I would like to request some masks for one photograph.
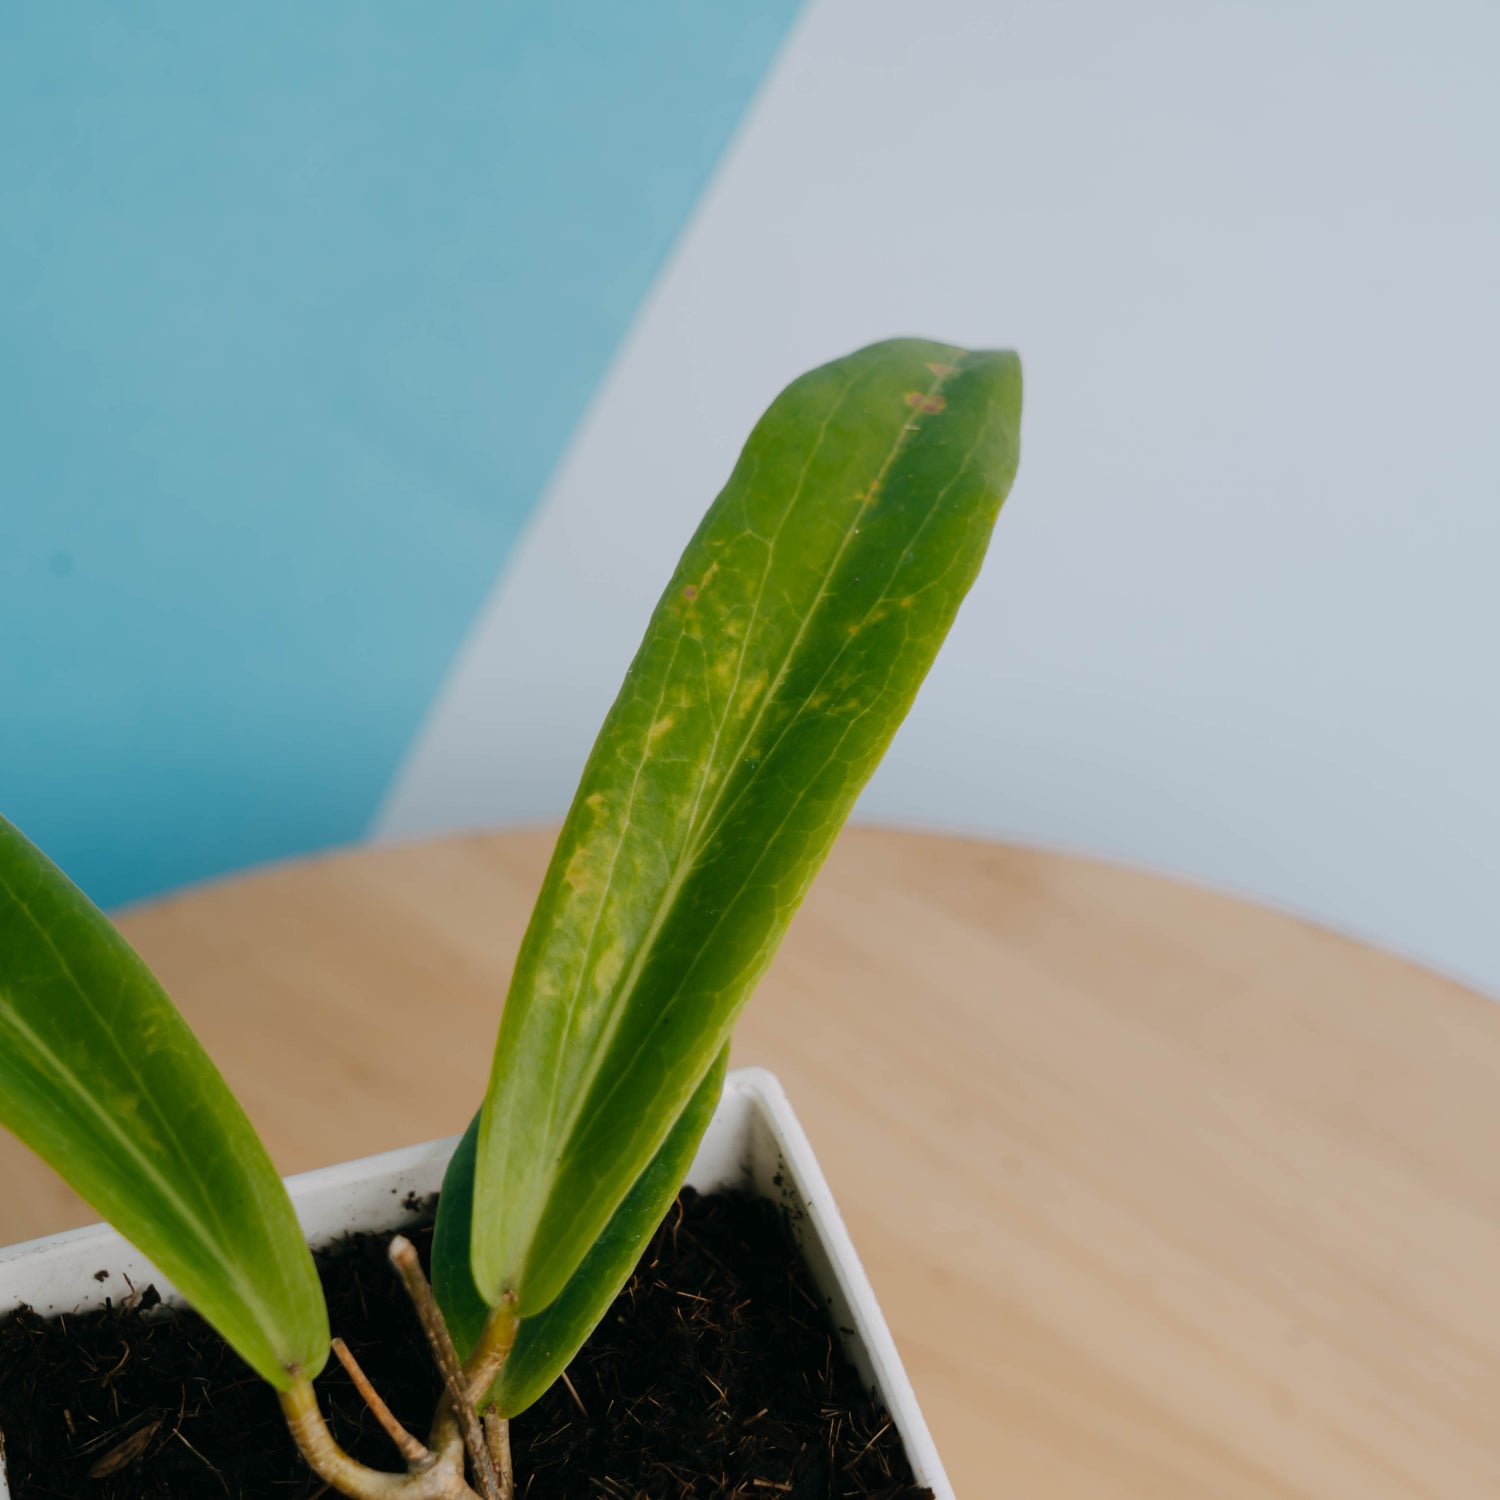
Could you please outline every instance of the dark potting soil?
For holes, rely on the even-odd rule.
[[[822,1500],[931,1500],[931,1491],[914,1486],[898,1435],[847,1365],[777,1207],[745,1194],[700,1196],[686,1189],[622,1294],[564,1378],[511,1426],[518,1494],[526,1500]],[[149,1288],[126,1304],[46,1322],[24,1307],[0,1325],[0,1419],[14,1500],[298,1500],[328,1493],[295,1454],[274,1396],[194,1313],[162,1307]],[[317,1256],[334,1326],[403,1424],[421,1434],[438,1398],[438,1382],[423,1338],[385,1254],[388,1235],[355,1235]],[[339,1442],[370,1466],[398,1469],[399,1459],[335,1361],[317,1386]],[[405,1229],[425,1255],[431,1227]]]

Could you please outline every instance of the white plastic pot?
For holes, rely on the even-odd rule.
[[[955,1499],[875,1298],[808,1142],[776,1077],[753,1067],[730,1073],[721,1101],[689,1173],[688,1183],[703,1192],[743,1186],[791,1208],[791,1225],[814,1282],[825,1299],[852,1364],[889,1413],[904,1442],[916,1481],[930,1488],[937,1500]],[[172,1289],[151,1264],[106,1225],[96,1225],[0,1250],[0,1313],[26,1302],[44,1316],[88,1309],[152,1282],[166,1298]],[[402,1222],[407,1195],[437,1192],[457,1137],[373,1156],[289,1178],[287,1185],[308,1239],[318,1245],[352,1230],[383,1230]],[[11,1500],[2,1456],[0,1452],[0,1500]]]

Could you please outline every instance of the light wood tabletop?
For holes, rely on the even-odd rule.
[[[780,1073],[823,1161],[961,1496],[997,1500],[1494,1500],[1500,1479],[1500,1006],[1399,960],[1243,902],[1086,860],[946,837],[852,829],[842,839],[739,1028],[734,1059]],[[202,888],[127,912],[121,922],[219,1061],[286,1172],[458,1131],[481,1093],[505,980],[552,837],[523,831],[341,853]],[[0,1142],[0,1244],[90,1219],[88,1212],[8,1138]]]

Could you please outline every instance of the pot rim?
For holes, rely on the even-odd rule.
[[[935,1500],[954,1500],[953,1492],[882,1313],[810,1143],[778,1078],[764,1067],[746,1067],[729,1072],[722,1097],[687,1180],[702,1191],[740,1184],[786,1204],[794,1236],[853,1364],[887,1410],[902,1439],[917,1483],[930,1487]],[[176,1295],[168,1282],[108,1225],[96,1224],[0,1248],[0,1309],[28,1300],[47,1313],[99,1305],[107,1296],[123,1294],[126,1276],[153,1279],[165,1298]],[[459,1137],[453,1136],[308,1171],[284,1179],[311,1242],[325,1242],[350,1229],[386,1228],[408,1194],[434,1191]],[[101,1285],[84,1266],[122,1265]],[[0,1434],[0,1500],[11,1499]]]

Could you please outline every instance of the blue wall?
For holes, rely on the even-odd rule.
[[[360,837],[589,398],[793,18],[796,0],[724,5],[678,0],[548,6],[333,3],[214,6],[60,4],[9,9],[0,30],[0,808],[105,905],[230,869]]]

